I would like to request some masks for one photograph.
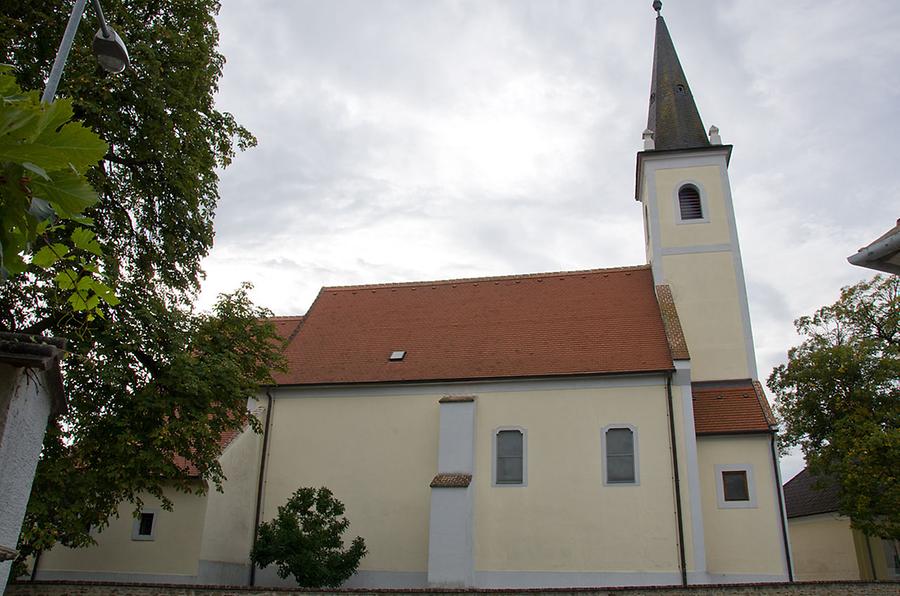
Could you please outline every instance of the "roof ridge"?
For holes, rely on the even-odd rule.
[[[661,316],[669,347],[673,360],[690,360],[689,351],[680,321],[671,288],[668,284],[657,284],[655,288]]]
[[[306,315],[285,315],[277,316],[273,315],[264,319],[267,320],[282,320],[286,321],[302,319]]]
[[[483,277],[461,278],[404,282],[396,282],[339,286],[323,286],[321,291],[339,291],[404,287],[415,287],[433,285],[447,285],[460,283],[502,281],[521,279],[532,279],[557,276],[571,276],[576,275],[616,273],[646,270],[650,269],[650,265],[635,265],[606,268],[566,271],[556,271]]]
[[[760,406],[767,421],[774,430],[778,425],[777,420],[772,411],[763,387],[759,381],[754,379],[752,383]]]

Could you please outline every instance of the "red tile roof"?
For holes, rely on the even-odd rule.
[[[278,335],[288,341],[292,340],[293,338],[299,330],[304,317],[302,316],[278,316],[266,319],[266,321],[273,323],[273,324]]]
[[[464,473],[440,473],[434,477],[430,484],[430,488],[466,488],[471,484],[472,475]]]
[[[185,472],[190,477],[199,477],[199,471],[193,463],[183,456],[177,455],[173,458],[177,467]],[[221,434],[218,442],[220,455],[243,430],[236,430],[226,431]]]
[[[761,386],[755,381],[746,380],[730,382],[696,383],[692,385],[695,430],[697,435],[750,433],[755,432],[770,432],[775,422]]]
[[[649,266],[471,279],[325,288],[319,294],[287,349],[288,372],[275,374],[278,384],[314,384],[448,380],[661,371],[672,369],[673,365]],[[407,351],[402,361],[389,361],[391,351]],[[292,324],[284,319],[275,323],[287,330]]]

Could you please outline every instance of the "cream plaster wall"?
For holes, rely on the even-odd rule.
[[[710,574],[726,574],[786,575],[779,511],[776,493],[776,485],[769,435],[698,436],[698,452],[704,521],[707,566]],[[752,468],[756,507],[723,509],[719,507],[717,496],[717,475],[715,466],[725,464],[749,464]]]
[[[666,283],[670,284],[691,357],[692,377],[694,381],[749,378],[753,376],[749,370],[746,343],[732,252],[712,252],[681,255],[670,255],[662,257],[662,267]]]
[[[849,519],[830,513],[789,519],[789,532],[796,580],[803,581],[830,580],[861,580],[858,558]]]
[[[39,563],[38,579],[42,574],[56,572],[97,572],[178,576],[197,576],[201,537],[207,502],[207,496],[188,495],[171,490],[166,494],[174,503],[173,511],[164,511],[158,500],[148,495],[143,496],[144,506],[158,510],[154,541],[136,541],[131,539],[134,519],[132,505],[124,503],[119,506],[119,517],[111,519],[108,527],[93,536],[98,545],[90,547],[74,549],[58,546],[43,554]]]
[[[663,169],[657,170],[655,183],[660,221],[660,233],[661,247],[666,248],[721,244],[729,244],[731,240],[722,185],[721,170],[719,166],[696,166],[698,167]],[[699,188],[704,202],[705,214],[709,221],[704,223],[677,223],[677,190],[685,182],[691,182]]]
[[[694,496],[691,489],[688,462],[691,452],[687,444],[688,439],[694,441],[693,450],[696,454],[696,437],[693,432],[693,420],[691,424],[691,437],[686,436],[683,403],[684,396],[681,390],[677,385],[672,385],[673,411],[679,472],[679,479],[682,507],[682,514],[685,549],[685,563],[688,572],[695,571],[705,571],[705,561],[702,561],[702,568],[698,569],[698,563],[695,559],[693,546],[695,538],[694,533],[694,524],[691,501]],[[706,534],[702,529],[702,518],[699,523],[701,533]],[[668,469],[671,475],[671,460]],[[700,498],[698,493],[695,498]],[[671,459],[671,454],[667,455]]]
[[[327,486],[344,505],[351,524],[345,538],[350,539],[360,534],[365,540],[369,553],[361,562],[360,570],[426,572],[430,505],[430,482],[437,470],[439,410],[438,403],[441,393],[403,396],[319,397],[289,389],[280,389],[274,400],[262,519],[270,520],[296,489],[303,486]]]
[[[477,571],[678,571],[678,556],[664,385],[661,376],[657,386],[479,394],[476,421],[475,508],[475,562]],[[604,426],[620,423],[634,425],[638,431],[639,486],[604,486],[602,472],[601,433]],[[527,486],[492,486],[491,475],[493,429],[502,426],[519,426],[527,430]]]
[[[219,459],[227,479],[223,484],[223,492],[218,492],[212,486],[209,492],[201,545],[200,558],[205,561],[249,564],[249,553],[252,547],[259,467],[262,436],[248,428],[228,445]]]

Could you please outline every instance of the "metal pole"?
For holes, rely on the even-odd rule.
[[[104,15],[99,0],[91,0],[97,13],[103,37],[108,39],[110,36],[110,32]]]
[[[87,0],[75,0],[64,35],[61,42],[48,80],[41,101],[45,103],[51,103],[55,97],[58,85],[81,18],[84,12],[85,6]]]

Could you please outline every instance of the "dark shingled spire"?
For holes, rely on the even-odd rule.
[[[654,132],[655,150],[689,149],[710,146],[698,111],[663,17],[659,14],[656,19],[656,31],[648,122],[647,128]],[[660,10],[654,2],[654,10]]]

